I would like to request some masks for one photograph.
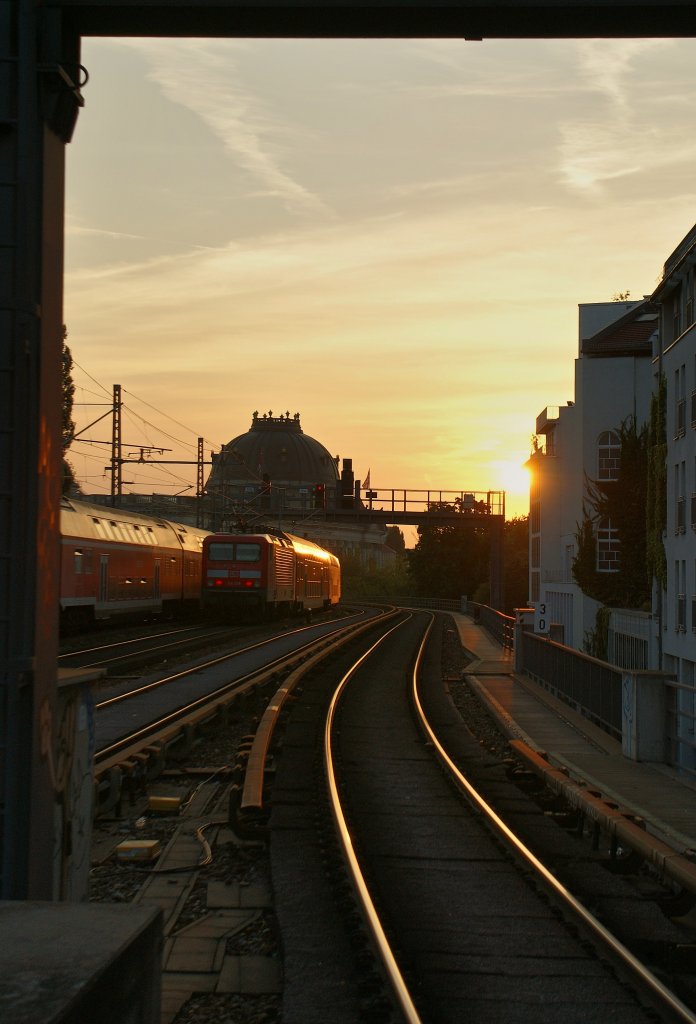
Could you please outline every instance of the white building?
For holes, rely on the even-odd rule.
[[[684,767],[695,768],[694,729],[696,710],[696,322],[696,225],[665,262],[662,279],[653,296],[661,311],[660,337],[655,352],[656,366],[663,373],[666,387],[667,503],[666,529],[664,537],[667,574],[666,587],[655,611],[661,621],[662,668],[675,674],[681,687],[676,692],[672,760]]]
[[[617,478],[620,461],[619,427],[631,416],[640,427],[649,415],[653,378],[652,366],[653,338],[658,328],[657,308],[649,299],[638,302],[610,302],[579,305],[579,345],[575,368],[575,398],[562,407],[548,407],[536,418],[537,449],[530,458],[530,602],[546,604],[546,619],[552,626],[552,636],[567,645],[583,650],[586,633],[595,627],[598,602],[584,595],[573,579],[572,566],[576,551],[576,533],[582,521],[586,479],[605,481]],[[617,534],[610,521],[601,521],[597,530],[597,569],[603,572],[616,571],[619,557]]]

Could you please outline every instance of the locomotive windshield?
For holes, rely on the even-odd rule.
[[[236,561],[257,562],[260,558],[260,544],[242,543],[238,543],[236,546]]]
[[[255,543],[210,542],[208,553],[208,557],[211,562],[217,561],[226,562],[234,561],[255,562],[260,561],[260,544]]]
[[[234,559],[234,544],[230,543],[210,543],[208,551],[208,556],[210,561],[230,561]]]

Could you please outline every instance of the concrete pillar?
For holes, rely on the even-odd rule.
[[[523,669],[522,635],[524,631],[533,631],[535,610],[534,608],[515,608],[514,613],[515,619],[513,645],[513,668],[515,672],[521,673]]]
[[[622,753],[631,760],[664,763],[667,758],[667,690],[665,682],[676,677],[660,671],[624,671],[622,678]]]

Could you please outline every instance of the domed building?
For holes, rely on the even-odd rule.
[[[249,431],[236,437],[223,447],[221,453],[213,455],[213,466],[206,485],[207,511],[217,522],[238,518],[249,520],[271,512],[278,514],[301,514],[321,505],[333,508],[339,483],[338,456],[334,458],[320,442],[303,432],[299,413],[276,416],[254,412]]]
[[[255,532],[271,526],[315,541],[338,555],[355,554],[375,565],[382,565],[394,559],[394,551],[385,545],[385,531],[379,526],[326,522],[321,511],[334,509],[353,498],[354,484],[351,459],[345,459],[339,473],[339,456],[332,456],[325,446],[302,430],[299,413],[274,416],[272,412],[261,414],[254,411],[250,429],[234,438],[212,457],[213,464],[205,488],[205,526],[214,531]]]

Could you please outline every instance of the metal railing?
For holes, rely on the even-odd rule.
[[[576,650],[529,632],[523,632],[522,637],[522,653],[523,671],[552,694],[567,703],[577,711],[611,735],[620,740],[622,736],[622,670]]]
[[[473,617],[475,621],[486,629],[492,637],[506,649],[512,650],[514,645],[514,633],[515,619],[499,611],[488,606],[474,602],[467,602],[465,612]]]
[[[362,486],[356,496],[370,510],[379,506],[381,511],[399,513],[425,513],[449,507],[463,515],[505,515],[505,491],[453,491],[383,488],[366,489]]]
[[[389,603],[402,607],[419,608],[431,610],[450,611],[454,611],[461,612],[466,610],[461,599],[430,598],[417,596],[399,596],[388,598]]]

